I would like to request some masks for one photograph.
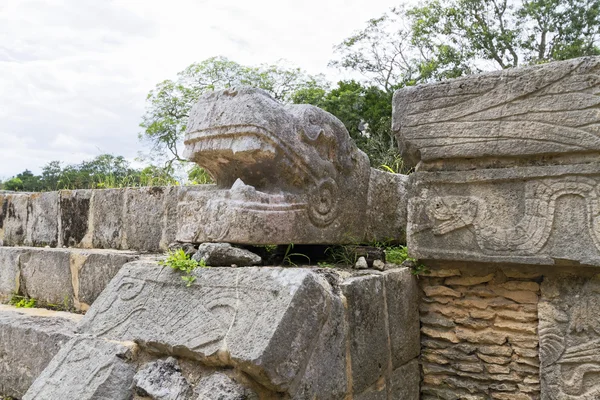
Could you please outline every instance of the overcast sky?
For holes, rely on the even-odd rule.
[[[274,63],[282,59],[313,74],[322,73],[335,80],[337,72],[326,67],[333,54],[333,47],[365,24],[368,19],[378,16],[398,3],[391,0],[171,0],[167,1],[105,0],[0,0],[0,178],[7,178],[28,168],[39,174],[42,166],[53,159],[73,164],[107,152],[133,160],[143,148],[137,137],[146,94],[161,80],[172,78],[190,64],[220,54],[242,64]]]

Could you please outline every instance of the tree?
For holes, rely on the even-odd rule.
[[[488,69],[500,69],[583,56],[600,54],[600,0],[429,0],[420,6],[406,9],[397,7],[379,18],[370,20],[365,28],[344,41],[335,48],[339,59],[332,61],[332,65],[362,73],[370,84],[376,85],[387,91],[403,86],[455,77]]]
[[[327,92],[317,88],[306,88],[297,92],[294,97],[294,102],[313,104],[333,114],[343,122],[352,138],[360,149],[364,151],[369,156],[372,166],[377,168],[386,165],[396,171],[402,169],[398,164],[400,160],[396,148],[396,140],[391,130],[392,93],[384,90],[377,86],[367,86],[353,80],[338,82],[337,87]]]
[[[22,180],[16,177],[14,177],[5,182],[3,186],[5,190],[14,191],[19,191],[23,190],[23,184]]]
[[[211,91],[242,85],[254,86],[268,91],[275,99],[290,103],[296,91],[306,87],[320,87],[324,85],[320,76],[311,76],[299,69],[274,65],[263,65],[256,67],[248,67],[222,57],[213,57],[199,63],[194,63],[178,74],[177,80],[166,80],[158,84],[147,96],[146,111],[140,124],[144,131],[138,136],[151,143],[153,156],[165,156],[167,168],[171,168],[175,161],[185,162],[180,153],[180,147],[186,127],[190,109],[202,94]]]

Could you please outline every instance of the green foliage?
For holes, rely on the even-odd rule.
[[[3,188],[6,190],[15,191],[22,191],[24,187],[23,182],[20,178],[15,177],[10,179],[3,184]]]
[[[363,29],[357,32],[336,47],[338,57],[331,65],[361,73],[367,78],[367,82],[389,92],[399,87],[425,82],[451,78],[483,70],[514,67],[525,64],[532,64],[600,54],[600,0],[427,0],[417,6],[410,8],[395,8],[381,17],[370,20]]]
[[[16,294],[13,294],[8,303],[18,308],[35,308],[37,304],[37,300],[33,298],[30,298]]]
[[[189,255],[188,256],[182,248],[177,250],[167,252],[165,260],[158,261],[160,265],[167,266],[175,270],[183,273],[182,279],[189,288],[197,278],[193,274],[194,270],[200,267],[207,267],[203,260],[199,261],[194,260]]]
[[[28,169],[4,183],[4,190],[23,191],[52,191],[66,189],[95,189],[129,187],[146,186],[159,186],[176,185],[177,181],[170,170],[154,166],[149,166],[142,169],[133,169],[124,157],[107,154],[103,154],[89,161],[85,161],[79,164],[62,166],[59,161],[53,161],[42,167],[42,175],[34,175]]]
[[[414,275],[428,274],[429,272],[428,268],[424,264],[420,263],[414,258],[409,256],[408,252],[408,248],[405,246],[385,246],[386,261],[391,263],[400,265],[406,261],[410,261],[412,265],[411,268],[411,273]]]
[[[208,171],[195,164],[189,172],[188,175],[188,179],[191,184],[209,184],[214,183],[214,180]]]
[[[352,250],[347,246],[331,246],[326,249],[325,253],[334,264],[341,265],[352,266],[356,263],[357,259],[356,252]]]
[[[294,245],[295,244],[291,243],[286,247],[286,250],[283,257],[283,264],[292,266],[297,267],[297,264],[292,261],[293,258],[302,258],[307,260],[307,264],[311,263],[310,257],[304,254],[300,253],[292,253],[293,247],[294,249]]]
[[[408,250],[406,246],[396,246],[392,247],[385,247],[386,261],[395,264],[401,264],[406,260],[416,261],[408,255]]]

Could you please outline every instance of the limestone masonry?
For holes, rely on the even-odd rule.
[[[293,399],[298,400],[600,400],[600,215],[600,58],[582,58],[400,89],[393,98],[393,126],[403,158],[415,171],[408,176],[374,170],[337,118],[311,105],[282,105],[260,89],[234,88],[202,96],[193,110],[186,135],[186,155],[216,177],[216,185],[24,193],[0,192],[0,299],[4,302],[34,298],[39,306],[69,310],[65,312],[0,305],[0,395],[26,400],[166,399],[193,400]],[[347,245],[344,249],[364,250],[343,269],[329,265],[288,267],[271,266],[263,245],[285,244],[287,261],[298,245]],[[181,273],[159,263],[167,249],[178,249],[209,266],[192,271],[184,283]],[[383,249],[359,245],[406,240],[411,257],[400,266],[385,261]]]

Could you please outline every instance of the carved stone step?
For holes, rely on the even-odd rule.
[[[71,249],[20,247],[0,247],[0,299],[6,302],[13,294],[34,298],[42,305],[53,305],[63,309],[73,309],[85,312],[100,293],[125,263],[139,259],[139,254],[128,251],[88,249]]]
[[[58,352],[63,344],[67,342],[73,337],[76,323],[83,315],[39,309],[17,308],[0,304],[0,397],[7,396],[15,398],[21,398],[33,382]]]
[[[125,265],[106,288],[78,326],[79,336],[65,345],[28,391],[24,399],[47,400],[130,399],[134,385],[143,393],[154,392],[157,381],[172,382],[164,386],[182,393],[193,390],[199,400],[209,391],[215,400],[214,385],[243,387],[269,399],[376,399],[381,398],[414,400],[418,398],[419,372],[417,360],[419,349],[418,289],[415,278],[406,267],[385,271],[353,272],[331,269],[264,267],[222,268],[199,268],[193,272],[196,279],[187,286],[179,273],[153,263],[138,261]]]

